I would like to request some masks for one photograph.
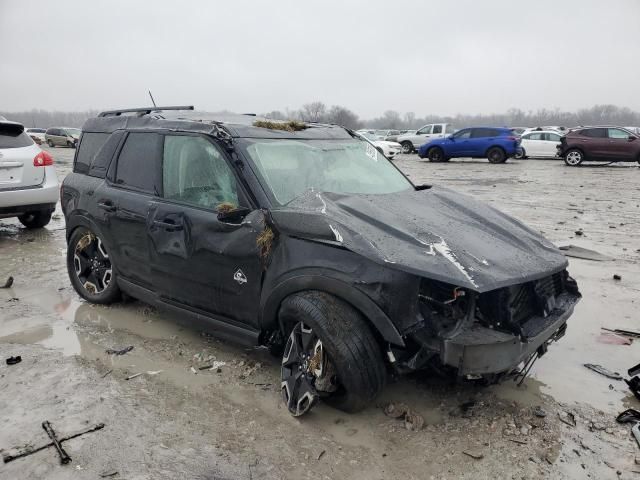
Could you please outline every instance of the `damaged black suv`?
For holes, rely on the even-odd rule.
[[[107,111],[85,123],[71,173],[63,182],[61,197],[68,237],[68,272],[75,291],[92,303],[111,303],[126,294],[209,325],[219,336],[250,345],[265,345],[282,355],[282,397],[293,416],[307,413],[319,399],[348,412],[362,409],[383,390],[388,372],[404,373],[433,366],[457,376],[498,380],[529,364],[565,332],[566,322],[580,296],[575,281],[567,274],[565,257],[551,243],[516,220],[476,200],[437,186],[415,186],[367,140],[340,126],[263,121],[247,115],[226,121],[189,117],[190,106]]]

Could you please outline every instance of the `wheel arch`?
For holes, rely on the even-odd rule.
[[[496,144],[489,146],[485,151],[484,156],[487,157],[489,152],[490,151],[495,148],[499,148],[503,153],[506,156],[504,157],[508,157],[508,155],[506,150],[503,145],[497,144]]]
[[[321,291],[335,296],[348,303],[362,314],[373,329],[373,333],[378,335],[385,341],[400,346],[405,346],[404,340],[388,316],[367,295],[346,283],[332,278],[318,275],[299,275],[285,280],[272,290],[265,300],[261,309],[261,326],[263,330],[272,330],[276,328],[280,328],[278,316],[281,305],[284,299],[295,293],[311,290]]]

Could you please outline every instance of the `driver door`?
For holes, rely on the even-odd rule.
[[[164,136],[162,171],[163,195],[150,203],[147,221],[147,229],[150,240],[150,260],[154,287],[164,299],[213,316],[234,320],[243,325],[257,326],[262,274],[262,267],[256,241],[262,229],[261,212],[256,210],[232,222],[219,220],[218,213],[219,207],[231,209],[250,206],[247,196],[222,150],[206,137],[195,135],[175,135]]]

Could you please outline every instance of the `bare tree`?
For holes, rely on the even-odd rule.
[[[310,122],[320,122],[324,121],[326,114],[326,105],[322,102],[316,101],[303,105],[301,110],[302,120]]]
[[[356,129],[360,127],[360,122],[358,117],[355,113],[348,109],[344,107],[338,106],[332,106],[329,111],[327,115],[327,120],[328,122],[343,126],[352,129]]]

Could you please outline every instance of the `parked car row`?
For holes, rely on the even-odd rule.
[[[48,129],[38,128],[25,128],[24,132],[38,145],[45,143],[51,148],[60,146],[65,147],[75,148],[78,143],[81,130],[76,128],[64,127],[53,127]]]

